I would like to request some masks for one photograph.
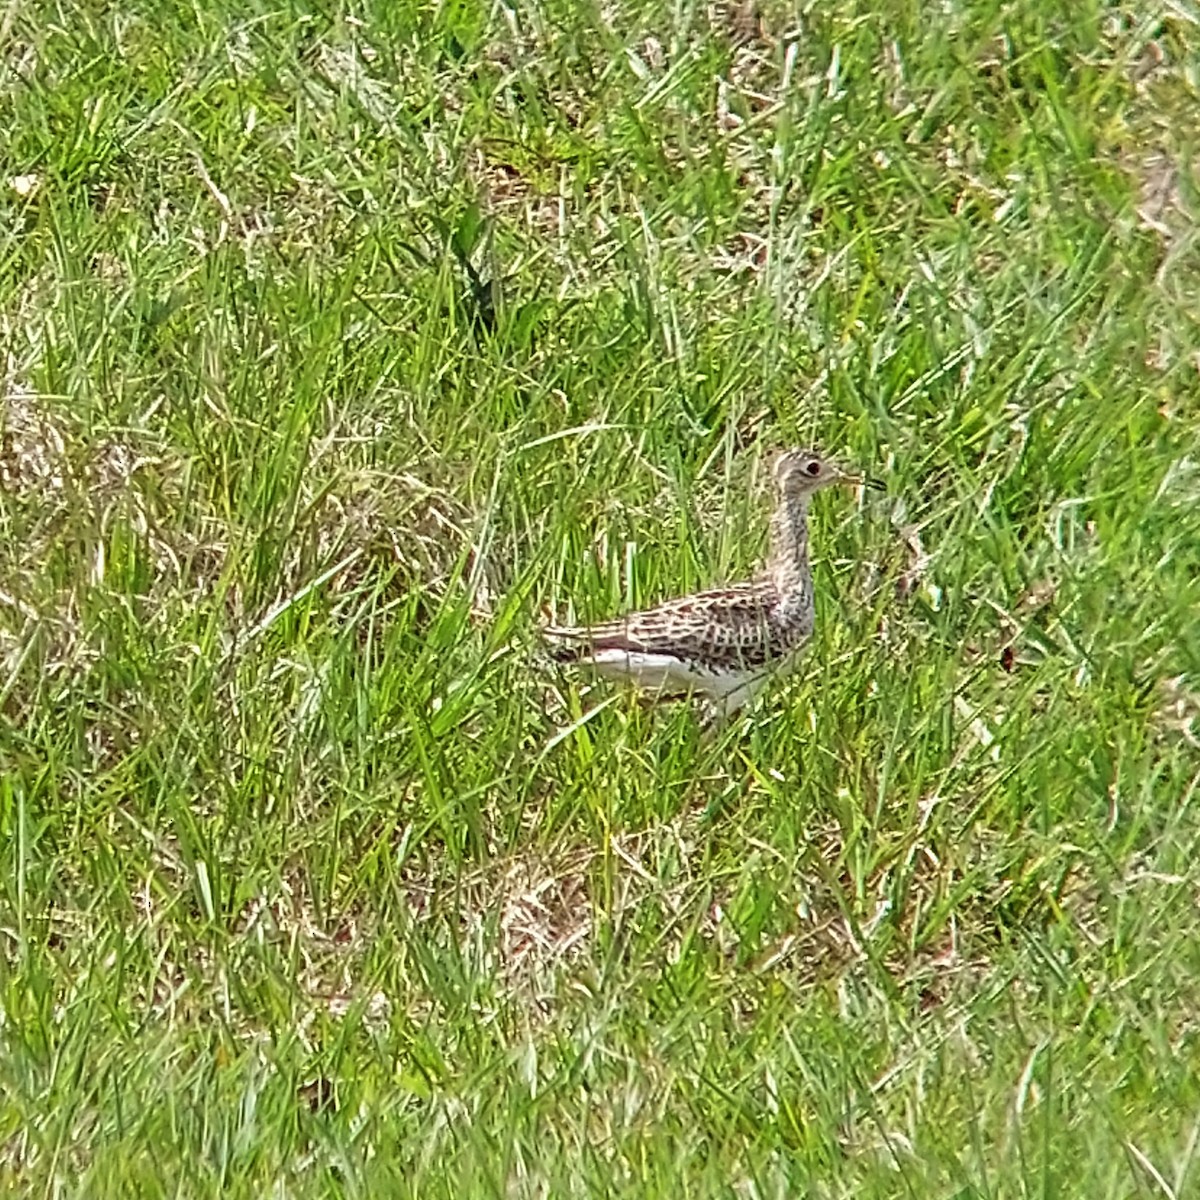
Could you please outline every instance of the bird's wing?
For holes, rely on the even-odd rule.
[[[573,627],[550,626],[544,631],[550,639],[569,643],[561,657],[584,657],[590,650],[611,649],[667,654],[716,666],[745,667],[762,665],[786,652],[793,639],[774,615],[779,596],[768,582],[755,582],[707,591],[671,600],[612,621],[589,626]]]

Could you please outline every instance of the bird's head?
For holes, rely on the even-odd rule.
[[[860,476],[848,473],[829,461],[813,450],[793,449],[783,452],[777,459],[774,468],[774,477],[780,493],[785,496],[797,496],[810,494],[833,484],[859,485],[868,482]]]

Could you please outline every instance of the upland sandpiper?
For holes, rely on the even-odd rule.
[[[846,472],[811,450],[793,449],[780,454],[773,469],[778,500],[771,519],[769,554],[760,573],[752,580],[676,598],[608,622],[579,627],[550,626],[543,631],[554,646],[555,659],[588,665],[603,677],[627,681],[659,697],[699,692],[712,700],[718,721],[736,712],[756,695],[773,671],[786,668],[813,631],[815,610],[812,578],[808,558],[808,506],[813,493],[834,483],[857,485],[870,482]]]

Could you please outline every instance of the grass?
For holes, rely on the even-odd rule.
[[[0,428],[0,1182],[27,1195],[1179,1197],[1200,1187],[1200,951],[1194,932],[1200,884],[1200,318],[1198,18],[1192,7],[1011,3],[781,5],[358,3],[330,6],[13,1],[0,14]],[[886,480],[886,494],[822,497],[814,517],[820,623],[803,672],[712,743],[687,706],[649,711],[546,665],[535,632],[545,614],[595,616],[749,570],[761,549],[767,455],[809,441]]]

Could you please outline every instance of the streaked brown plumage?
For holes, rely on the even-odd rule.
[[[770,580],[760,580],[719,588],[668,601],[619,619],[585,627],[548,627],[549,636],[573,639],[576,645],[559,647],[555,655],[562,661],[585,658],[595,650],[620,650],[675,654],[683,660],[701,662],[715,669],[735,670],[739,668],[761,666],[787,652],[792,630],[775,618],[778,595]]]
[[[778,499],[771,523],[770,553],[761,573],[752,580],[673,599],[612,621],[580,627],[549,626],[544,633],[556,644],[555,657],[587,664],[606,677],[625,679],[660,695],[699,691],[710,695],[722,716],[735,712],[759,691],[771,671],[786,663],[812,633],[815,611],[807,548],[807,511],[812,493],[833,483],[862,483],[809,450],[791,450],[779,456],[774,471]]]

